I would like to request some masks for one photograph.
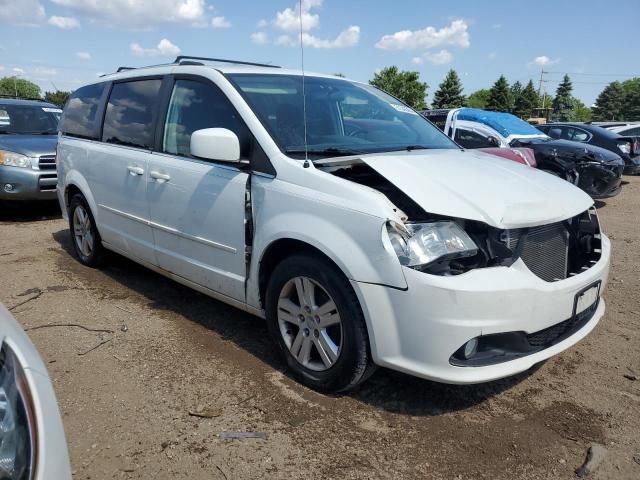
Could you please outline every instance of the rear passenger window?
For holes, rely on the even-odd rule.
[[[169,105],[164,130],[163,151],[170,154],[185,156],[190,156],[190,139],[193,132],[200,129],[211,128],[225,128],[231,130],[239,137],[241,149],[241,157],[245,158],[248,156],[249,132],[234,108],[221,90],[214,85],[190,80],[176,80]]]
[[[65,106],[63,114],[60,122],[59,129],[63,134],[82,138],[97,139],[99,130],[99,122],[97,116],[101,100],[106,84],[102,83],[86,86],[78,89],[71,95]]]
[[[119,83],[113,85],[107,106],[104,123],[102,141],[122,145],[148,149],[152,149],[154,141],[154,110],[157,103],[161,84],[161,79],[143,80]]]

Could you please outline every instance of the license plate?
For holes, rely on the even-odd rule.
[[[581,313],[590,307],[595,304],[599,297],[600,286],[600,282],[591,286],[580,292],[576,295],[575,302],[575,309],[574,316]]]

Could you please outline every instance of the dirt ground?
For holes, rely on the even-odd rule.
[[[86,269],[72,256],[69,232],[54,206],[2,207],[0,216],[0,299],[25,327],[56,323],[75,323],[112,332],[93,332],[74,327],[44,328],[28,332],[48,366],[59,399],[76,479],[316,479],[415,478],[438,479],[570,479],[592,443],[605,444],[608,454],[591,479],[640,479],[640,381],[624,377],[640,376],[640,298],[638,294],[640,230],[640,178],[628,178],[622,194],[599,205],[600,218],[614,245],[611,279],[605,293],[607,312],[597,329],[581,343],[526,374],[510,379],[470,388],[442,385],[380,369],[359,391],[344,396],[327,396],[310,391],[291,380],[273,349],[263,321],[190,290],[115,255],[104,270]],[[225,431],[266,432],[266,439],[225,440],[219,437]]]

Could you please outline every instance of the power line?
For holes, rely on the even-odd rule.
[[[573,73],[557,71],[545,71],[545,73],[567,75],[573,76],[577,75],[588,76],[599,76],[622,77],[640,77],[640,73],[632,74],[608,73],[585,73],[573,72]]]

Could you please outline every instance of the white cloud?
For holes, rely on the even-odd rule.
[[[557,63],[561,60],[559,59],[552,59],[547,56],[544,55],[536,57],[531,63],[530,61],[530,65],[536,65],[542,67],[549,65],[552,65]]]
[[[302,0],[302,5],[298,4],[292,8],[286,8],[285,10],[277,12],[273,23],[276,28],[286,31],[300,31],[302,21],[302,30],[306,32],[318,26],[320,20],[319,15],[310,12],[311,9],[322,5],[323,0]]]
[[[12,70],[15,74],[21,75],[20,74],[25,74],[25,70],[21,68],[17,67],[12,68]]]
[[[293,46],[299,44],[288,35],[281,35],[276,39],[275,44],[281,46]]]
[[[333,40],[321,39],[305,32],[302,35],[302,40],[304,45],[309,47],[326,49],[343,48],[350,47],[358,44],[360,36],[360,26],[350,26],[349,28],[343,31]]]
[[[264,19],[261,19],[257,24],[257,28],[261,29],[267,27],[268,25],[268,21]]]
[[[105,24],[117,26],[139,27],[144,28],[158,24],[166,23],[189,24],[201,26],[208,23],[206,0],[67,0],[50,0],[55,4],[61,6],[74,13]]]
[[[28,26],[34,26],[43,21],[46,17],[45,7],[37,0],[0,0],[0,23]]]
[[[180,48],[167,39],[162,39],[158,44],[156,48],[145,48],[141,47],[138,43],[134,43],[130,44],[130,50],[133,55],[138,56],[163,56],[167,57],[176,56],[180,54]]]
[[[80,23],[75,17],[51,16],[48,21],[48,24],[63,29],[71,29],[80,27]]]
[[[444,27],[439,29],[429,26],[421,30],[413,31],[407,30],[399,31],[393,34],[383,36],[376,44],[376,48],[388,50],[423,49],[428,49],[440,46],[451,45],[466,48],[470,46],[468,27],[468,23],[464,20],[459,19],[452,21],[450,25]]]
[[[252,43],[259,45],[263,45],[268,43],[268,37],[267,33],[261,31],[259,32],[255,32],[250,35],[250,40],[251,38]]]
[[[422,65],[424,62],[423,58],[419,57],[413,57],[411,61],[412,61],[413,64],[418,65]]]
[[[443,49],[436,53],[426,52],[424,55],[425,59],[432,63],[436,65],[442,65],[450,63],[453,61],[453,55],[447,50]]]
[[[91,60],[91,56],[90,53],[82,51],[78,51],[80,52],[76,52],[76,57],[77,57],[82,60],[86,61]]]
[[[222,29],[229,28],[233,25],[223,16],[216,16],[211,19],[211,26],[215,29]]]

